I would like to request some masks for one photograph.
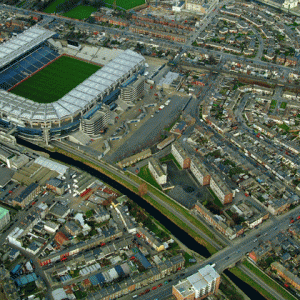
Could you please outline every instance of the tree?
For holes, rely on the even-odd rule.
[[[210,65],[215,65],[216,63],[215,57],[212,55],[210,55],[208,59]]]
[[[139,188],[139,192],[140,196],[142,196],[146,194],[147,194],[147,184],[145,183],[141,183],[143,184],[140,184]]]

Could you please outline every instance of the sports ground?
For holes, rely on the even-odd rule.
[[[32,100],[39,103],[50,103],[58,100],[94,73],[101,68],[101,67],[66,56],[62,56],[49,65],[21,83],[10,91],[12,93]]]
[[[80,6],[76,7],[63,15],[72,18],[81,19],[89,17],[91,13],[98,9],[91,6],[78,5]],[[131,9],[135,7],[140,5],[145,4],[145,0],[116,0],[116,6],[121,7],[126,10]],[[48,7],[44,10],[47,13],[55,13],[56,11],[56,7],[61,4],[65,2],[67,0],[55,0],[54,2],[50,3]],[[104,0],[104,2],[107,6],[111,8],[114,2],[114,0]]]

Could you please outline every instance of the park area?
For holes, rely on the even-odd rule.
[[[63,14],[65,16],[71,18],[82,20],[88,18],[93,12],[97,10],[95,7],[91,6],[87,6],[79,5],[73,9]]]
[[[88,18],[91,14],[92,12],[96,11],[98,7],[94,7],[89,5],[80,5],[76,7],[75,7],[71,10],[63,14],[64,16],[77,19],[83,19]],[[116,6],[120,8],[122,8],[126,10],[145,4],[145,0],[116,0]],[[48,6],[44,11],[47,13],[55,13],[57,7],[67,1],[65,0],[56,0],[51,3]],[[104,0],[105,6],[110,7],[110,8],[114,5],[114,0]]]
[[[49,65],[24,81],[11,90],[11,93],[21,96],[39,103],[50,103],[58,100],[102,67],[88,63],[66,56],[62,56]]]

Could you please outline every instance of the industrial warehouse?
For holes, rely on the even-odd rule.
[[[8,41],[0,46],[0,70],[1,74],[0,89],[0,126],[9,130],[13,129],[18,135],[30,140],[39,140],[47,142],[54,139],[59,138],[79,129],[80,123],[84,120],[82,128],[87,128],[90,119],[99,124],[98,118],[92,117],[100,110],[106,109],[104,104],[111,104],[120,95],[120,87],[136,80],[138,74],[144,73],[145,58],[131,50],[125,50],[58,100],[51,103],[38,103],[32,100],[13,94],[14,87],[42,69],[47,70],[48,64],[64,55],[58,53],[52,43],[47,42],[50,38],[55,37],[55,33],[38,26],[34,26]]]

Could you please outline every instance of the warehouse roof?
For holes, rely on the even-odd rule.
[[[55,171],[60,174],[65,174],[69,168],[69,167],[66,166],[51,160],[43,157],[42,156],[38,156],[40,157],[36,158],[35,163],[47,168],[51,170]]]
[[[10,181],[14,174],[14,171],[10,169],[6,168],[1,168],[0,185],[0,187],[3,187]]]

